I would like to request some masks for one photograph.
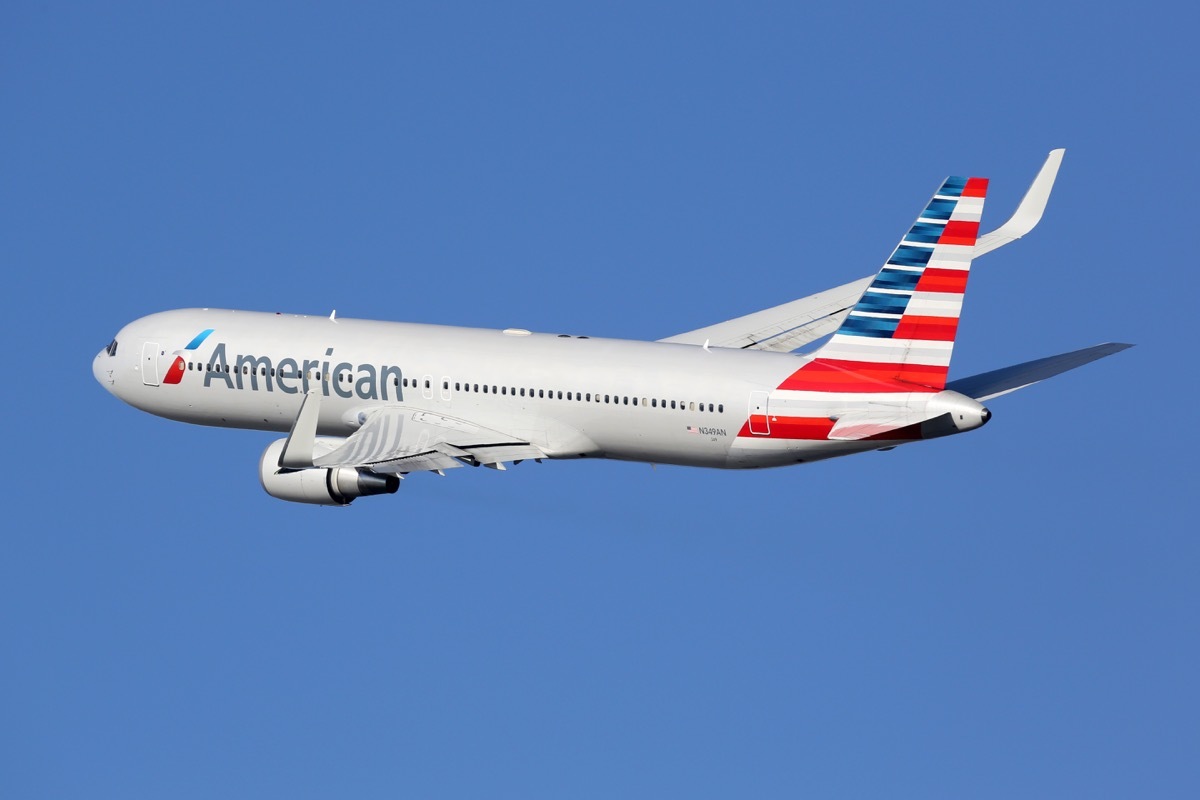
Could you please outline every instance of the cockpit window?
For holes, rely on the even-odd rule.
[[[117,353],[118,342],[114,339],[105,349],[109,356],[115,356]]]

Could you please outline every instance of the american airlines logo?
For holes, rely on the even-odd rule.
[[[324,360],[283,358],[275,364],[269,356],[235,354],[231,368],[226,343],[218,342],[208,360],[195,363],[195,369],[203,373],[203,384],[206,389],[216,384],[231,389],[272,392],[277,390],[286,394],[306,394],[319,382],[323,396],[335,395],[344,399],[358,398],[364,400],[403,400],[401,367],[395,366],[331,361],[334,348],[327,348]],[[211,329],[197,336],[183,351],[179,351],[163,382],[167,384],[178,384],[189,367],[184,354],[195,349],[212,333]],[[390,397],[389,388],[395,390]]]

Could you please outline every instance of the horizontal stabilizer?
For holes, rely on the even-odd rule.
[[[945,387],[979,401],[983,401],[1009,393],[1129,348],[1134,345],[1122,343],[1106,343],[1075,351],[1036,360],[953,381]]]
[[[893,406],[872,404],[867,411],[847,413],[839,417],[828,435],[828,439],[840,441],[855,441],[869,438],[923,422],[945,413],[942,409],[928,413],[925,408],[913,409],[901,406]]]

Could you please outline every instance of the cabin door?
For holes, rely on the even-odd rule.
[[[143,344],[141,363],[140,368],[144,385],[151,386],[158,386],[160,382],[158,366],[159,348],[158,343],[151,342],[147,342]]]
[[[769,435],[770,431],[768,412],[768,403],[769,393],[765,391],[756,391],[751,393],[749,403],[749,428],[751,433],[755,435]]]

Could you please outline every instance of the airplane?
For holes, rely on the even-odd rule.
[[[181,309],[152,314],[126,325],[93,362],[94,377],[112,394],[135,408],[166,418],[201,425],[286,432],[259,457],[259,477],[267,495],[294,502],[345,507],[359,497],[394,493],[406,475],[470,466],[499,469],[528,460],[597,458],[729,469],[777,467],[870,451],[976,430],[992,417],[983,403],[1132,346],[1106,343],[948,382],[947,377],[972,259],[1021,238],[1040,222],[1065,150],[1052,150],[1011,219],[987,235],[977,235],[989,180],[975,177],[947,177],[877,274],[772,308],[653,342],[550,333],[443,326],[223,309]],[[833,334],[812,352],[796,353],[797,348]]]

